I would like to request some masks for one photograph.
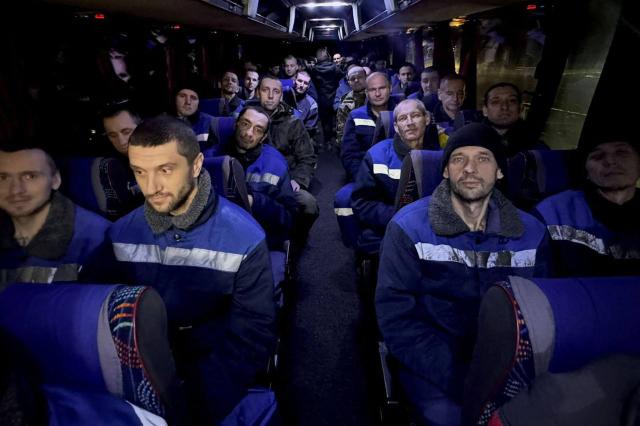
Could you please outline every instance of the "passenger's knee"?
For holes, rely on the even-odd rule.
[[[298,204],[303,214],[313,215],[317,216],[319,213],[319,209],[317,201],[313,195],[304,189],[301,189],[295,193],[295,197]]]

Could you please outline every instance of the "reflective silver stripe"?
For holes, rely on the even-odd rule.
[[[28,266],[11,269],[0,269],[0,282],[18,282],[41,283],[50,283],[56,281],[76,281],[80,267],[78,264],[63,264],[56,267],[32,266]]]
[[[337,216],[352,216],[353,214],[353,209],[351,208],[334,208],[334,211]]]
[[[442,262],[454,262],[463,264],[469,267],[487,268],[502,267],[533,267],[535,264],[537,249],[532,249],[519,251],[477,252],[470,250],[462,250],[446,245],[436,245],[421,242],[414,244],[420,260]]]
[[[368,119],[354,118],[354,124],[357,126],[366,126],[375,127],[376,125],[374,121],[370,119]]]
[[[276,175],[269,173],[265,173],[261,175],[253,173],[249,173],[246,177],[246,181],[256,183],[263,182],[268,183],[275,186],[278,184],[280,177]]]
[[[602,255],[607,255],[617,259],[640,259],[640,249],[632,247],[625,247],[618,245],[607,246],[602,239],[584,230],[574,228],[567,225],[548,225],[547,228],[552,239],[558,241],[567,241],[579,244],[585,246],[594,251]]]
[[[374,162],[373,167],[373,173],[376,174],[383,174],[388,176],[393,179],[397,180],[400,179],[401,171],[400,169],[389,169],[387,165],[385,164],[375,164]]]
[[[202,134],[198,134],[197,136],[197,140],[200,142],[207,141],[209,136],[209,134],[208,133],[204,133]]]
[[[113,243],[114,251],[116,258],[120,261],[128,262],[155,263],[174,266],[186,266],[203,268],[227,272],[237,272],[245,256],[240,254],[230,253],[210,250],[198,248],[188,249],[173,247],[167,247],[164,251],[156,245]]]

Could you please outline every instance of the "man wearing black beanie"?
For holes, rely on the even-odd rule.
[[[415,421],[419,424],[460,425],[460,406],[463,387],[476,335],[478,309],[481,298],[491,284],[513,275],[528,277],[547,275],[548,241],[544,225],[530,215],[515,208],[495,186],[506,168],[506,156],[498,135],[489,127],[474,122],[458,130],[450,139],[444,151],[442,167],[444,179],[431,196],[418,200],[399,211],[389,223],[382,245],[376,297],[376,310],[382,335],[391,353],[400,363],[398,374],[400,384],[412,405]]]

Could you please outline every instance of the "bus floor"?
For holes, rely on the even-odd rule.
[[[278,384],[280,406],[285,425],[316,426],[332,425],[367,426],[379,424],[377,397],[382,392],[378,380],[377,355],[372,308],[371,292],[362,292],[357,279],[354,251],[343,246],[333,207],[334,194],[344,184],[345,173],[336,154],[326,151],[319,155],[316,178],[311,188],[320,205],[320,215],[312,228],[307,242],[294,269],[294,287],[287,302],[289,306],[284,317]]]

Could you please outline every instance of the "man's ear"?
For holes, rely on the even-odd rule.
[[[52,188],[53,190],[57,190],[60,188],[61,184],[62,181],[61,176],[59,171],[56,171],[53,176],[52,181]]]
[[[399,126],[398,128],[397,122],[394,121],[394,124],[393,124],[396,134],[399,134]]]
[[[504,177],[504,175],[501,169],[499,168],[498,167],[496,175],[498,180],[503,179]]]
[[[204,155],[200,151],[194,160],[193,165],[193,177],[198,177],[201,173],[202,168],[204,159]]]
[[[446,179],[450,178],[449,177],[448,167],[446,165],[445,168],[443,170],[443,177]]]
[[[486,106],[483,106],[482,108],[483,116],[486,117],[488,116],[488,110]]]

